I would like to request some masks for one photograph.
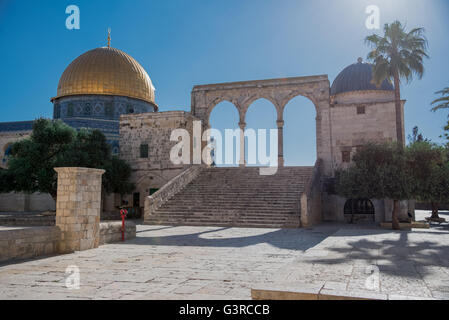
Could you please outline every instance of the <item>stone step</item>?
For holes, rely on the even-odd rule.
[[[170,210],[177,210],[190,211],[194,210],[203,211],[222,211],[226,210],[231,211],[242,211],[242,210],[250,212],[274,212],[278,213],[286,211],[294,211],[297,207],[296,205],[286,206],[272,206],[260,207],[262,206],[256,207],[240,206],[231,204],[221,205],[210,204],[204,205],[199,204],[195,205],[179,205],[175,203],[171,203],[165,205],[157,210],[160,211],[165,209]]]
[[[267,227],[292,226],[300,226],[300,220],[298,219],[294,221],[292,220],[276,220],[266,221],[255,219],[251,220],[233,219],[219,219],[215,220],[207,219],[202,219],[184,218],[182,219],[149,219],[145,220],[145,224],[175,224],[180,225],[185,223],[192,224],[201,223],[199,224],[204,225],[217,226],[221,224],[225,224],[234,226],[251,225],[258,225]]]
[[[186,192],[191,193],[215,193],[219,194],[232,193],[236,194],[240,193],[251,194],[256,194],[269,195],[274,193],[278,194],[287,193],[293,193],[298,191],[302,191],[306,186],[291,186],[283,188],[279,187],[275,187],[273,188],[269,187],[265,187],[259,188],[255,186],[250,186],[242,188],[238,187],[229,187],[222,185],[203,187],[205,188],[199,188],[193,185],[188,185],[189,189],[186,190]]]
[[[213,223],[207,222],[185,221],[174,222],[156,221],[145,221],[145,224],[154,225],[159,225],[182,226],[200,226],[223,227],[230,227],[263,228],[299,228],[301,223],[293,224],[279,224],[273,223],[269,224],[251,223],[240,223],[242,222],[234,223],[227,223],[219,222]]]
[[[212,168],[203,170],[200,175],[158,209],[149,217],[145,218],[145,223],[152,224],[185,225],[232,226],[261,227],[299,227],[300,223],[300,197],[313,171],[313,167],[293,167],[289,168],[279,168],[278,173],[272,176],[259,176],[259,168]]]
[[[242,198],[248,198],[252,199],[255,195],[256,196],[261,199],[269,199],[278,200],[285,199],[298,198],[301,192],[296,192],[276,194],[274,193],[269,194],[247,193],[216,193],[212,192],[208,193],[204,192],[200,193],[196,192],[183,191],[174,196],[184,196],[189,197],[193,196],[198,197],[205,196],[203,197],[212,196],[216,198],[234,198],[239,196]]]
[[[277,218],[279,219],[269,218],[264,219],[257,217],[248,217],[244,218],[238,217],[231,217],[223,216],[225,217],[203,216],[155,216],[147,219],[146,221],[165,221],[169,222],[169,221],[173,222],[180,221],[191,221],[214,222],[233,222],[237,221],[249,223],[260,223],[258,224],[267,223],[294,223],[299,222],[299,217],[294,218]]]
[[[294,213],[294,208],[290,207],[291,208],[275,208],[259,209],[236,207],[230,207],[232,206],[224,207],[208,207],[204,208],[200,207],[189,207],[165,206],[157,210],[158,213],[167,212],[204,212],[209,213],[207,212],[213,213],[229,211],[230,212],[243,212],[259,214],[268,213],[283,214],[287,214]]]
[[[300,216],[294,212],[277,213],[259,212],[252,212],[231,211],[209,212],[192,211],[188,211],[172,210],[174,211],[166,210],[162,211],[157,211],[156,215],[161,217],[176,216],[208,216],[212,217],[223,216],[231,216],[250,217],[271,218],[275,219],[280,218],[296,218]]]
[[[277,217],[279,218],[261,218],[257,216],[251,217],[226,216],[208,216],[198,215],[200,216],[192,215],[194,216],[188,215],[180,215],[166,216],[156,215],[149,218],[149,220],[164,220],[169,221],[188,220],[195,221],[193,220],[210,221],[224,221],[222,222],[229,221],[255,221],[259,223],[266,222],[292,222],[299,221],[299,217],[285,218]]]

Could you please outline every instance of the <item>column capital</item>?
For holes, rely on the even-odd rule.
[[[239,122],[239,124],[238,124],[240,128],[240,129],[244,130],[242,129],[246,128],[246,122]]]
[[[74,175],[78,174],[95,175],[102,175],[106,171],[102,169],[89,168],[81,167],[55,167],[54,170],[59,174],[69,174]]]
[[[276,123],[277,123],[277,127],[279,128],[283,128],[284,126],[284,122],[285,124],[284,120],[277,120]]]

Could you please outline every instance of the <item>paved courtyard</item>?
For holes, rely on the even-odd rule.
[[[329,292],[346,293],[368,292],[379,298],[403,298],[408,297],[449,299],[449,224],[433,225],[431,229],[417,229],[399,232],[380,229],[374,226],[335,224],[325,224],[309,229],[266,229],[198,227],[138,226],[137,239],[125,243],[111,244],[92,250],[0,266],[0,299],[222,299],[251,299],[250,288],[257,286],[285,286],[299,288],[318,287]],[[70,289],[66,288],[66,267],[75,265],[80,270],[80,289]],[[427,212],[420,212],[418,218],[423,219]],[[449,218],[449,213],[442,213],[442,217]]]

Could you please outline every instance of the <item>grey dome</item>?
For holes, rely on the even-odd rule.
[[[363,63],[361,58],[359,58],[357,63],[355,63],[347,67],[342,71],[339,74],[335,79],[332,85],[331,90],[331,95],[335,95],[341,93],[354,91],[375,90],[379,90],[394,91],[394,87],[388,80],[384,80],[384,82],[378,88],[375,84],[371,83],[372,77],[372,69],[373,65],[368,63]]]

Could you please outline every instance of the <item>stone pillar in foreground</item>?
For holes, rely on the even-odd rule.
[[[70,253],[76,251],[86,250],[98,247],[100,238],[99,228],[101,204],[102,178],[103,170],[87,168],[68,167],[64,168],[54,168],[58,175],[57,199],[56,208],[56,225],[61,229],[61,239],[58,249],[59,253]]]

